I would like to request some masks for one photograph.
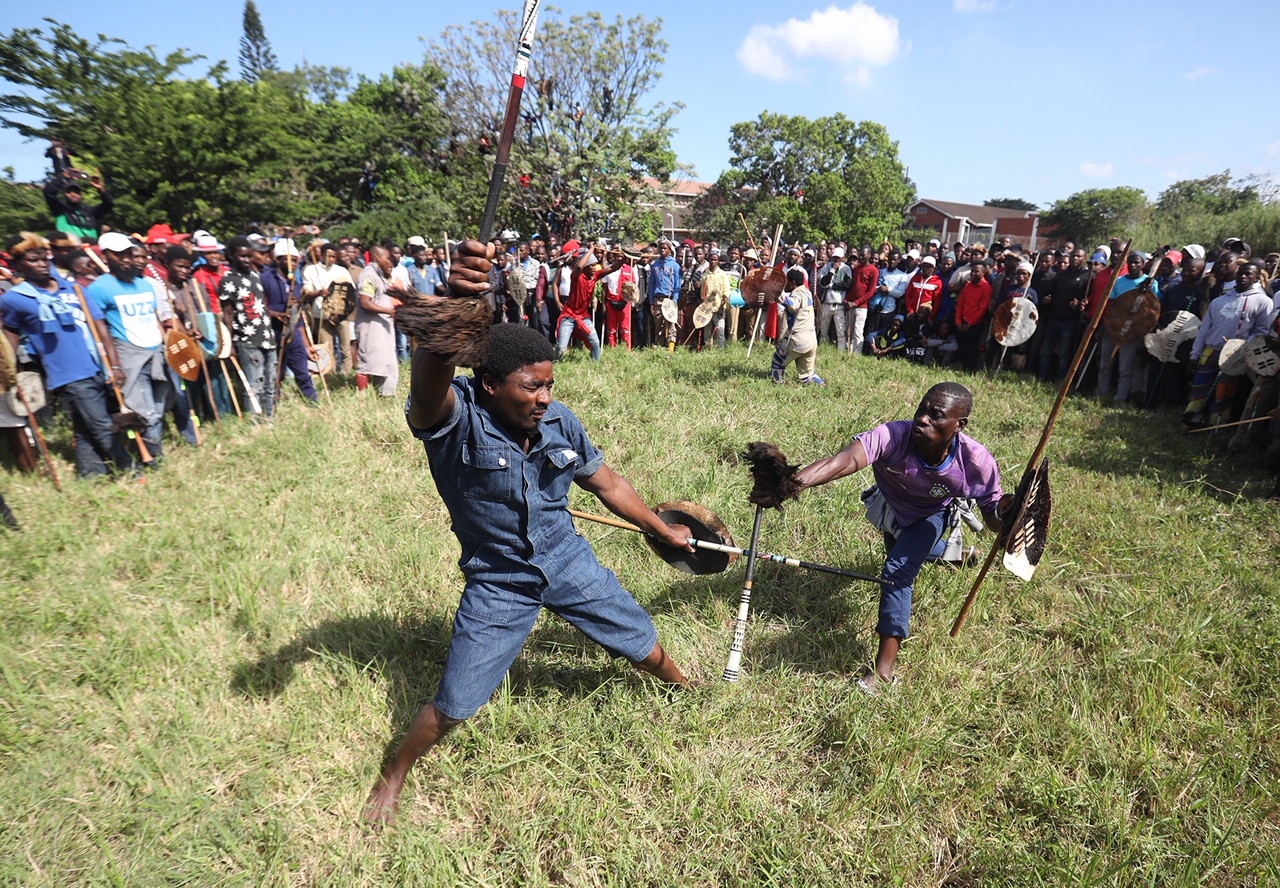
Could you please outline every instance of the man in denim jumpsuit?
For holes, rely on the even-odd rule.
[[[496,690],[523,645],[541,608],[546,606],[612,654],[672,684],[685,687],[686,679],[658,642],[651,618],[598,562],[586,540],[576,533],[566,507],[573,482],[595,494],[611,510],[667,544],[688,549],[689,528],[662,523],[629,483],[606,465],[573,412],[551,397],[554,350],[546,338],[523,325],[494,325],[488,358],[472,377],[454,377],[454,366],[421,349],[415,351],[406,417],[413,434],[424,442],[436,486],[449,511],[462,550],[460,565],[467,582],[455,616],[445,673],[434,699],[421,710],[370,794],[364,816],[373,823],[393,821],[399,793],[413,762],[451,729],[474,714]],[[449,280],[452,294],[475,295],[485,288],[493,247],[469,240],[461,246]]]

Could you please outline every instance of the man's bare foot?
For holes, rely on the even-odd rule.
[[[367,798],[363,816],[365,822],[377,828],[394,824],[398,811],[398,798],[401,787],[389,784],[384,777],[380,777]]]

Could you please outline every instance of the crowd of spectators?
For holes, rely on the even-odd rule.
[[[579,345],[597,362],[604,348],[724,348],[733,341],[776,347],[771,374],[780,383],[786,363],[796,361],[801,381],[821,384],[814,361],[897,359],[975,372],[1027,374],[1053,385],[1065,376],[1082,335],[1104,301],[1139,289],[1159,304],[1156,332],[1194,316],[1200,326],[1175,355],[1151,353],[1140,338],[1114,339],[1100,326],[1072,383],[1078,392],[1145,409],[1177,409],[1187,430],[1265,416],[1276,408],[1278,375],[1220,359],[1229,340],[1280,351],[1272,282],[1280,254],[1255,259],[1249,245],[1231,237],[1214,249],[1195,244],[1126,253],[1119,239],[1092,247],[1066,242],[1031,251],[1005,237],[995,245],[938,242],[773,244],[767,236],[747,245],[662,239],[648,244],[521,239],[509,231],[496,240],[489,298],[496,323],[523,323],[544,334],[561,355]],[[14,234],[0,260],[0,312],[9,348],[0,364],[0,388],[13,389],[16,372],[35,374],[74,426],[77,473],[86,477],[139,467],[125,435],[143,441],[139,451],[154,466],[163,458],[164,415],[171,412],[179,440],[197,446],[201,421],[233,414],[269,420],[284,387],[295,385],[306,403],[319,400],[312,375],[355,373],[357,387],[392,397],[411,342],[395,326],[395,307],[411,294],[446,295],[449,246],[414,236],[366,245],[356,237],[325,238],[314,229],[235,235],[224,243],[208,232],[179,233],[163,222],[135,235],[112,231],[103,223],[112,201],[96,180],[98,203],[82,204],[82,182],[64,166],[45,190],[54,230]],[[1026,341],[1005,348],[992,322],[1001,306],[1022,299],[1034,306],[1035,331]],[[1226,441],[1232,451],[1259,450],[1280,461],[1280,421],[1241,425]],[[206,357],[197,380],[183,380],[164,355],[173,330],[199,342]],[[766,299],[752,284],[771,257],[787,286]],[[21,427],[20,413],[0,397],[0,426]],[[18,433],[11,433],[21,457],[34,461]]]

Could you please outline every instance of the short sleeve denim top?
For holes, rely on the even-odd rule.
[[[572,569],[573,560],[584,556],[596,565],[588,543],[576,531],[567,510],[568,493],[573,480],[592,476],[603,464],[603,455],[591,444],[579,419],[559,401],[552,402],[535,432],[527,455],[476,399],[476,383],[469,377],[454,378],[455,410],[440,428],[429,432],[409,426],[414,436],[423,441],[436,487],[450,514],[462,550],[459,566],[469,581],[502,586],[547,584],[549,575]]]

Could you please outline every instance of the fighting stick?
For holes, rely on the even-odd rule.
[[[61,493],[63,489],[51,458],[50,453],[37,421],[20,383],[16,382],[15,388],[27,414],[27,418],[30,429],[34,431],[35,437],[56,489]]]
[[[1099,305],[1077,349],[1046,422],[1044,429],[1035,449],[1026,464],[1022,478],[1017,489],[1020,498],[1009,511],[1010,520],[1005,521],[990,550],[950,631],[951,638],[957,636],[997,554],[1006,545],[1010,531],[1020,523],[1027,504],[1026,492],[1029,488],[1063,405],[1072,387],[1072,383],[1088,345],[1101,321],[1119,276],[1113,275],[1106,296]],[[1130,250],[1132,239],[1124,247],[1120,265],[1124,264]]]
[[[479,238],[480,242],[487,242],[491,235],[501,191],[513,141],[523,89],[525,85],[540,0],[526,0],[516,56],[497,154],[489,185],[489,189],[481,221]]]

